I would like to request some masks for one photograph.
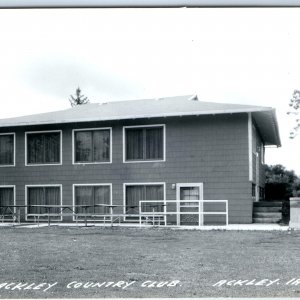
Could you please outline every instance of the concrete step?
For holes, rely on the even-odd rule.
[[[277,218],[281,219],[282,217],[282,216],[281,212],[253,212],[253,217],[256,218]]]
[[[253,223],[266,223],[264,224],[279,223],[281,220],[281,218],[253,218]]]
[[[256,202],[253,202],[254,207],[282,207],[282,202],[278,201],[260,201]]]
[[[282,212],[282,207],[261,207],[257,206],[259,207],[254,206],[253,209],[254,212],[270,212],[268,213],[275,212]]]

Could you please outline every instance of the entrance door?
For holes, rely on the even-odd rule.
[[[181,200],[177,205],[177,209],[180,213],[177,218],[177,225],[203,225],[203,216],[198,214],[184,214],[184,212],[192,212],[199,213],[199,205],[201,213],[203,210],[203,203],[199,204],[199,200],[203,200],[203,183],[180,183],[176,185],[177,187],[177,200]],[[192,201],[190,202],[184,202],[187,201]]]

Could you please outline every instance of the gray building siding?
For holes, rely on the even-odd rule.
[[[265,184],[265,166],[263,162],[262,164],[262,155],[264,155],[264,149],[262,149],[263,145],[263,141],[260,135],[258,128],[257,128],[254,123],[252,130],[252,142],[253,146],[252,153],[253,160],[252,161],[252,170],[253,178],[252,183],[257,185],[257,193],[259,193],[259,188],[264,188]],[[258,163],[258,169],[256,165],[256,164]],[[259,194],[258,197],[259,199]]]
[[[0,132],[16,132],[16,167],[0,167],[0,185],[16,185],[16,204],[24,204],[25,194],[25,185],[40,184],[62,184],[62,193],[63,204],[72,205],[72,185],[77,183],[111,183],[113,204],[123,204],[123,183],[152,182],[166,182],[166,200],[176,200],[176,190],[172,188],[172,184],[181,183],[203,183],[204,200],[221,200],[225,199],[229,201],[229,223],[252,223],[252,208],[251,185],[249,181],[248,132],[247,124],[248,118],[247,113],[223,115],[190,117],[159,118],[108,122],[96,122],[72,124],[7,128],[2,128]],[[145,125],[148,124],[166,124],[166,162],[123,163],[123,126],[138,125]],[[99,127],[112,127],[112,164],[98,164],[72,165],[72,129],[87,128],[96,128]],[[26,131],[57,130],[62,130],[63,138],[62,165],[50,166],[25,166],[25,149],[24,140]]]

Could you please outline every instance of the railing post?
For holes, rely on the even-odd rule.
[[[199,218],[198,222],[198,226],[201,227],[201,213],[200,206],[201,208],[200,203],[201,200],[199,200],[198,203],[198,220]]]
[[[141,203],[140,201],[139,210],[139,225],[141,228],[142,223],[141,222]]]
[[[166,213],[167,211],[167,207],[166,200],[164,200],[164,222],[166,227],[167,225],[167,217]]]
[[[177,226],[181,225],[180,224],[180,213],[179,215],[180,209],[180,200],[177,199],[176,202],[176,207],[177,211],[175,212],[177,212],[176,217]]]
[[[227,202],[225,202],[226,206],[226,226],[228,226],[228,200],[224,200]]]
[[[290,218],[289,227],[292,228],[296,229],[300,229],[300,197],[294,197],[290,198]]]
[[[154,206],[152,210],[153,216],[153,228],[155,225],[155,219],[154,221],[155,216],[154,211]]]

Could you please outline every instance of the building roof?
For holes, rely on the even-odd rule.
[[[181,96],[152,99],[123,101],[100,103],[94,103],[76,106],[68,109],[52,112],[5,119],[0,119],[0,127],[6,127],[53,124],[72,123],[95,121],[101,121],[164,117],[206,115],[245,113],[251,112],[266,145],[273,145],[280,146],[280,140],[275,110],[270,107],[265,107],[248,105],[230,104],[209,102],[199,101],[196,95]]]

